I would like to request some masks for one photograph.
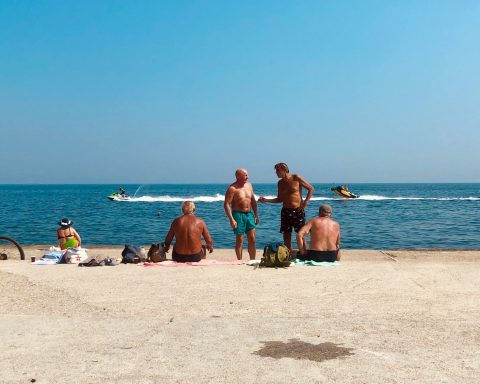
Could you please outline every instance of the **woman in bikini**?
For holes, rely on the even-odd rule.
[[[69,218],[64,218],[58,223],[61,227],[57,229],[57,235],[60,247],[63,250],[68,248],[72,248],[81,247],[81,238],[77,231],[71,226],[73,222],[68,219]]]

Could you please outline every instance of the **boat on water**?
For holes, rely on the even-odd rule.
[[[333,187],[332,186],[331,191],[340,196],[347,198],[357,198],[361,196],[357,195],[356,195],[351,192],[348,190],[348,186],[344,185],[339,186]]]
[[[131,200],[131,197],[125,194],[113,193],[112,194],[108,196],[108,199],[112,201],[126,201]]]

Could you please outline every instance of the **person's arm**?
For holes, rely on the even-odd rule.
[[[165,252],[168,252],[172,241],[174,237],[174,226],[175,220],[174,220],[171,225],[170,229],[165,239],[164,248]]]
[[[64,236],[59,232],[62,230],[58,229],[57,230],[57,237],[59,246],[61,247],[64,242],[65,241],[60,241],[64,239]]]
[[[82,248],[81,247],[81,238],[77,231],[76,230],[72,228],[73,229],[74,237],[77,239],[78,243],[78,247]]]
[[[230,222],[231,227],[234,229],[237,227],[237,224],[233,217],[231,208],[231,204],[233,199],[234,193],[234,189],[233,187],[229,187],[226,192],[224,203],[224,209],[227,216]]]
[[[302,254],[306,252],[306,244],[304,239],[306,235],[310,232],[312,224],[310,220],[298,231],[296,237],[297,245],[299,249],[299,253]]]
[[[301,208],[305,209],[314,193],[314,187],[305,180],[300,175],[296,175],[297,180],[303,188],[307,189],[307,195],[303,201],[302,199]]]
[[[281,203],[282,201],[280,200],[278,190],[280,189],[279,182],[280,184],[280,180],[277,185],[277,197],[275,198],[268,199],[263,196],[259,197],[258,202],[263,203]]]
[[[209,250],[209,254],[213,252],[213,241],[210,234],[209,233],[205,222],[203,222],[203,228],[202,235],[206,243],[207,247],[207,249]]]
[[[281,201],[278,197],[270,199],[264,198],[266,197],[261,196],[260,198],[259,196],[258,202],[263,203],[281,203]]]
[[[259,223],[258,210],[257,203],[255,199],[255,197],[253,191],[253,187],[252,189],[251,206],[254,214],[254,218],[255,224],[257,224]]]
[[[340,225],[338,225],[338,234],[336,242],[337,254],[336,260],[340,260],[341,259],[340,242]]]

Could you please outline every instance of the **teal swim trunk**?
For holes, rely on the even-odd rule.
[[[253,229],[255,229],[255,224],[254,215],[251,211],[246,213],[241,211],[233,211],[232,214],[233,217],[237,223],[237,227],[233,230],[236,235],[241,235]]]

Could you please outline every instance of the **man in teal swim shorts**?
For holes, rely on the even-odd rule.
[[[230,185],[225,194],[224,208],[227,216],[229,218],[230,224],[236,236],[235,252],[238,260],[242,260],[242,255],[244,235],[247,234],[248,248],[248,252],[251,260],[255,260],[256,249],[255,226],[259,223],[257,205],[255,198],[252,185],[248,180],[248,172],[244,169],[237,169],[235,173],[236,181]]]

